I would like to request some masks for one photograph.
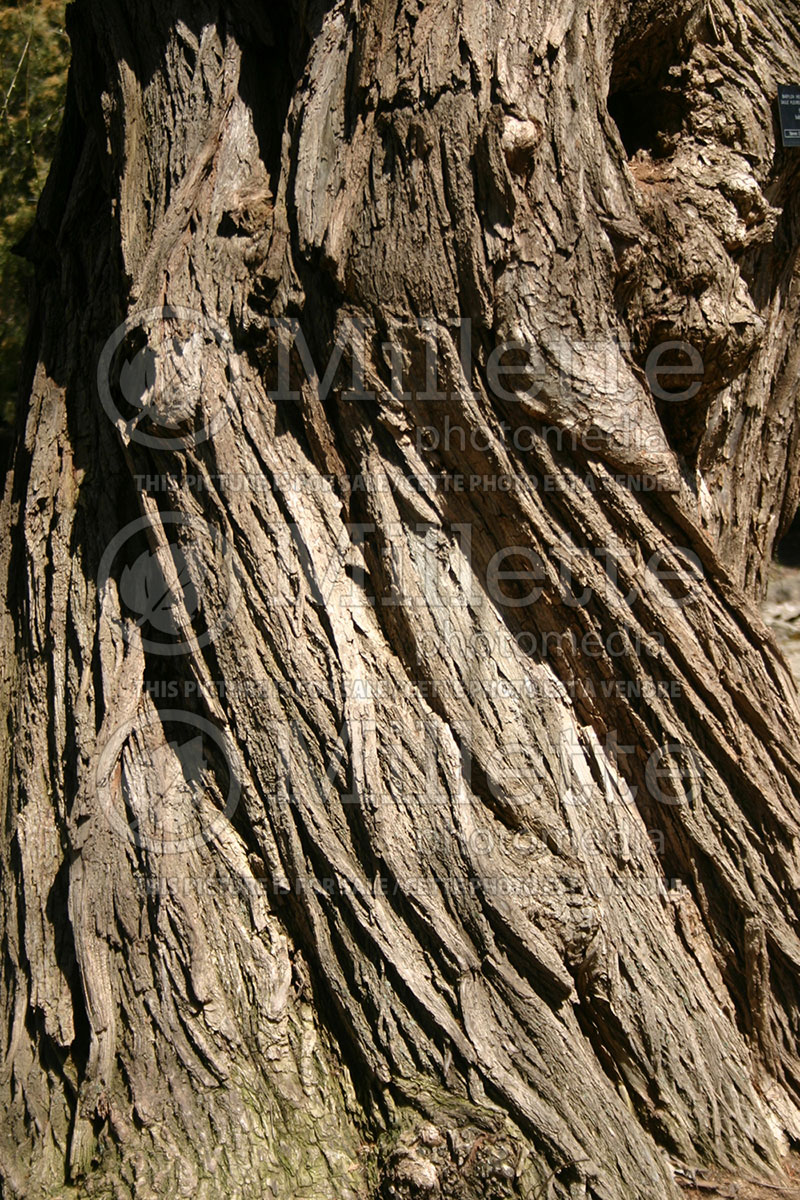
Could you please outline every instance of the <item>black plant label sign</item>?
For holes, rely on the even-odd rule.
[[[780,85],[778,91],[779,104],[783,143],[784,147],[800,147],[800,84],[795,85]]]

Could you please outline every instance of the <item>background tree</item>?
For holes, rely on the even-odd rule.
[[[28,264],[13,251],[33,223],[36,203],[43,187],[61,119],[70,47],[64,30],[64,0],[41,0],[27,5],[0,4],[0,45],[3,51],[0,72],[0,456],[0,469],[5,470],[7,449],[19,387],[19,369],[26,327],[31,274]]]
[[[676,1160],[780,1179],[784,1154],[798,1138],[798,717],[794,687],[755,610],[772,547],[797,507],[797,163],[776,138],[776,84],[800,76],[795,9],[781,1],[549,0],[257,4],[77,0],[68,19],[74,54],[63,130],[28,252],[38,268],[27,409],[3,503],[0,709],[2,968],[0,1175],[8,1195],[180,1196],[674,1197]],[[650,356],[664,340],[696,346],[705,367],[665,398]],[[295,318],[319,370],[339,344],[343,361],[329,396],[276,318]],[[492,387],[492,350],[511,339],[533,347],[536,361]],[[363,381],[351,381],[353,320],[364,324]],[[472,355],[459,344],[460,318],[472,319]],[[438,346],[439,382],[426,370],[426,343]],[[289,356],[295,399],[275,383]]]

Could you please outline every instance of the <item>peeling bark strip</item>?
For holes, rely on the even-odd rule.
[[[3,504],[0,706],[2,962],[0,1181],[13,1197],[538,1197],[607,1200],[677,1196],[670,1160],[781,1179],[781,1157],[799,1136],[800,722],[789,673],[754,610],[772,548],[798,506],[798,162],[775,143],[777,82],[800,77],[796,12],[787,0],[530,0],[266,5],[76,0],[69,15],[75,55],[63,135],[32,239],[39,289],[28,352],[30,398]]]

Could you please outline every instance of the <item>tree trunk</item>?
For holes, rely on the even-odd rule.
[[[285,4],[79,0],[70,9],[74,53],[64,131],[28,249],[39,283],[27,354],[28,398],[3,505],[0,709],[2,960],[0,1195],[27,1197],[588,1197],[606,1200],[676,1196],[675,1164],[702,1165],[780,1181],[784,1156],[800,1134],[799,723],[795,686],[756,609],[773,547],[798,506],[798,161],[779,145],[776,85],[800,77],[800,37],[789,0],[459,0]]]

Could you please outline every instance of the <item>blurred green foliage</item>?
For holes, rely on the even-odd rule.
[[[64,26],[65,0],[29,0],[25,3],[0,3],[0,424],[11,422],[17,397],[20,362],[27,324],[31,267],[13,252],[13,248],[30,227],[51,160],[62,115],[70,50]]]

